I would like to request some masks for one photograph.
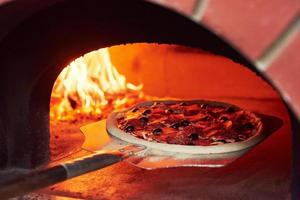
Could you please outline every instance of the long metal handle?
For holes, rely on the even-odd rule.
[[[143,150],[144,148],[140,146],[130,145],[116,151],[108,152],[100,152],[83,157],[45,169],[39,170],[34,171],[24,176],[5,182],[0,185],[0,196],[4,199],[17,196],[43,188],[54,184],[77,176],[99,169],[109,166],[122,160],[127,157],[132,155],[137,152]]]

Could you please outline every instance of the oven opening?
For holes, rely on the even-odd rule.
[[[198,49],[177,45],[149,43],[135,43],[131,44],[120,45],[103,48],[87,53],[73,60],[68,66],[64,67],[54,83],[51,95],[50,108],[50,144],[51,160],[56,160],[80,150],[85,138],[78,128],[90,123],[105,119],[113,111],[128,108],[142,102],[152,100],[192,100],[196,99],[223,102],[233,104],[256,113],[276,117],[275,110],[270,110],[270,101],[280,101],[276,92],[266,83],[254,73],[243,66],[223,56],[217,55]]]

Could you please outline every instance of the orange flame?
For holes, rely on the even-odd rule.
[[[135,99],[144,97],[142,92],[141,92],[143,85],[141,84],[137,86],[131,83],[127,83],[125,76],[120,74],[112,63],[109,52],[107,48],[103,48],[84,55],[70,63],[67,67],[65,67],[58,77],[53,87],[51,99],[50,116],[51,119],[62,120],[70,120],[75,118],[79,114],[96,116],[100,116],[103,110],[110,106],[113,109],[125,107],[129,102],[131,104],[134,100],[129,99],[133,97]]]

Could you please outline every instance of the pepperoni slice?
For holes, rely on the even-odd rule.
[[[149,106],[142,106],[136,107],[122,114],[118,119],[118,128],[124,131],[124,134],[130,134],[136,137],[153,142],[183,145],[200,145],[202,146],[217,145],[228,143],[232,143],[247,140],[255,134],[258,128],[260,121],[256,116],[249,112],[241,109],[235,106],[229,106],[226,104],[217,105],[213,103],[202,103],[184,102],[169,103],[157,102]]]

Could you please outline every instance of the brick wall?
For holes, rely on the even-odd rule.
[[[185,15],[195,21],[202,24],[231,43],[236,48],[242,52],[255,63],[258,63],[261,59],[265,58],[267,53],[274,48],[280,52],[272,56],[268,56],[268,60],[262,68],[273,81],[278,88],[283,91],[284,96],[292,105],[300,117],[300,78],[300,57],[298,52],[300,48],[300,0],[271,0],[273,1],[259,0],[244,1],[238,0],[227,0],[225,1],[217,0],[150,0],[148,1],[165,6]],[[293,21],[293,34],[287,34],[288,40],[286,40],[280,45],[272,45],[283,37],[284,33],[288,31]]]

